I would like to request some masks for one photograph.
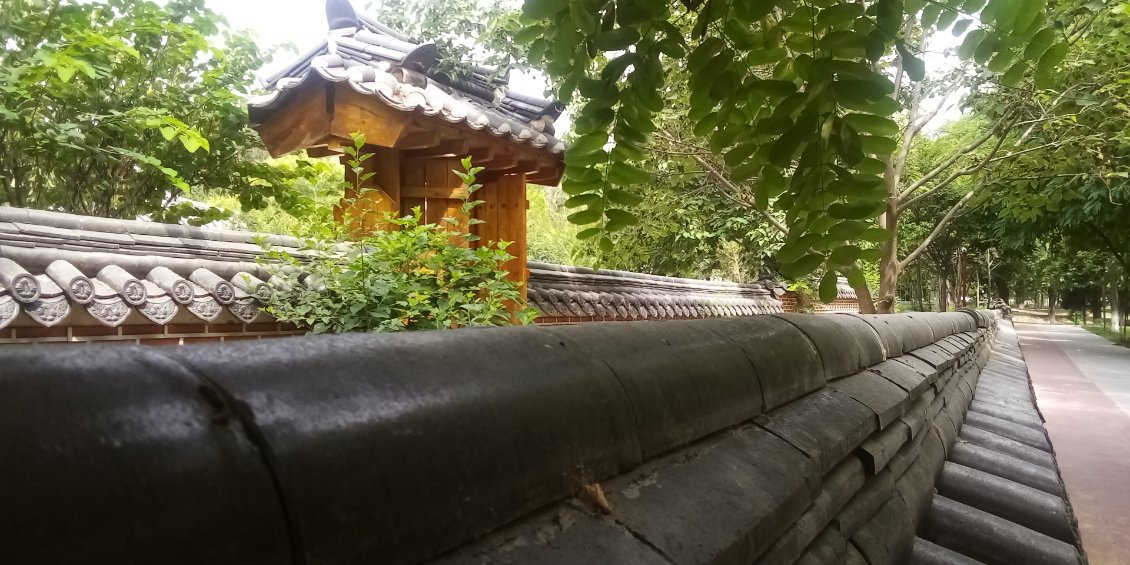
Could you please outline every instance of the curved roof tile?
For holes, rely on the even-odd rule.
[[[255,241],[266,240],[295,254],[301,254],[301,241],[281,236],[124,220],[113,220],[59,213],[0,207],[0,329],[10,324],[21,312],[43,326],[57,325],[81,308],[102,324],[113,327],[127,322],[134,310],[148,322],[165,325],[182,313],[210,323],[225,315],[247,324],[260,318],[277,282],[255,261],[264,251]],[[608,317],[660,319],[714,316],[735,316],[782,312],[782,306],[772,293],[776,283],[740,284],[529,262],[528,302],[549,317]],[[308,276],[302,283],[315,288],[319,282]]]
[[[475,68],[468,76],[455,77],[437,67],[439,59],[435,43],[412,43],[406,37],[367,17],[357,17],[357,27],[329,30],[326,39],[266,81],[267,93],[250,101],[253,122],[258,122],[257,111],[273,109],[285,97],[286,93],[299,87],[315,76],[330,82],[347,84],[355,91],[375,98],[395,109],[406,112],[415,112],[490,133],[494,136],[557,154],[565,151],[565,144],[554,136],[553,123],[565,108],[560,102],[509,91],[506,78],[489,79],[490,69]]]

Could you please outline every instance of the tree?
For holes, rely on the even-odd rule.
[[[1112,310],[1122,313],[1126,284],[1126,273],[1130,272],[1130,132],[1127,128],[1130,104],[1130,71],[1124,62],[1130,57],[1130,19],[1123,9],[1094,13],[1088,33],[1079,36],[1053,91],[1024,102],[1031,106],[1045,105],[1060,97],[1070,109],[1070,124],[1058,123],[1035,129],[1031,137],[1040,149],[1010,163],[991,180],[993,185],[1010,188],[998,202],[1003,220],[1001,232],[1016,237],[1055,239],[1047,234],[1058,234],[1059,245],[1070,260],[1059,269],[1061,275],[1079,266],[1072,262],[1082,252],[1099,251],[1105,261],[1105,277],[1090,271],[1091,278],[1105,279]],[[1070,144],[1054,144],[1068,127],[1083,133],[1073,136]]]
[[[217,209],[200,210],[181,198],[205,188],[237,194],[244,208],[262,207],[272,196],[287,208],[304,204],[293,183],[310,175],[303,161],[285,167],[268,163],[257,135],[248,127],[244,98],[263,59],[251,38],[224,30],[222,20],[204,7],[204,0],[173,0],[163,6],[143,0],[103,0],[95,3],[72,0],[16,0],[6,3],[0,23],[0,95],[0,203],[102,216],[132,218],[146,213],[167,221],[189,216],[199,222],[216,218]]]
[[[898,150],[899,125],[888,117],[901,109],[894,97],[902,76],[921,81],[925,72],[915,38],[934,30],[967,29],[976,17],[982,25],[967,36],[960,53],[1001,73],[1001,83],[1016,85],[1034,63],[1038,82],[1043,84],[1066,53],[1066,39],[1047,26],[1043,2],[1002,0],[937,3],[882,0],[870,5],[860,2],[820,2],[815,5],[689,0],[683,2],[527,0],[523,12],[530,24],[515,40],[528,43],[531,64],[541,63],[558,82],[560,98],[582,104],[576,123],[577,138],[568,151],[564,190],[574,196],[588,196],[584,209],[571,216],[575,223],[594,225],[580,234],[603,241],[630,226],[635,191],[650,182],[647,145],[660,129],[655,116],[669,106],[674,67],[684,69],[690,104],[682,114],[698,136],[711,140],[713,153],[723,156],[729,181],[755,195],[754,204],[772,202],[783,214],[784,245],[778,253],[784,275],[798,278],[823,267],[832,280],[839,269],[859,288],[865,285],[857,261],[877,255],[854,242],[872,237],[873,219],[889,210],[890,160]],[[883,71],[892,62],[897,82]],[[680,24],[693,21],[689,34]]]

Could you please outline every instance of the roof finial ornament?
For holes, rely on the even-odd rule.
[[[326,5],[326,15],[329,28],[331,31],[344,30],[342,31],[355,32],[359,27],[359,20],[356,11],[349,0],[327,0]]]

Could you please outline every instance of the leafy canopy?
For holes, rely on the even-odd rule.
[[[569,219],[588,226],[578,237],[599,239],[602,248],[612,248],[612,236],[639,221],[629,210],[642,200],[639,194],[651,181],[649,142],[658,130],[657,115],[671,107],[673,95],[684,85],[690,97],[683,116],[725,162],[728,177],[735,183],[752,185],[756,205],[763,210],[772,199],[785,214],[788,233],[778,253],[783,276],[800,278],[823,267],[831,281],[836,270],[860,278],[857,260],[877,260],[878,249],[865,249],[851,243],[873,235],[874,219],[884,211],[887,192],[883,181],[900,127],[889,117],[901,110],[887,66],[893,59],[909,78],[920,81],[926,72],[913,38],[938,30],[969,31],[958,54],[988,67],[1006,85],[1018,83],[1033,66],[1040,84],[1047,82],[1068,49],[1059,31],[1045,25],[1043,0],[880,0],[875,2],[740,0],[687,0],[681,3],[640,0],[525,0],[523,16],[529,26],[514,39],[528,45],[531,64],[541,64],[558,83],[559,98],[579,108],[563,186],[578,209]],[[681,85],[667,84],[672,78],[686,81]]]
[[[294,184],[311,173],[305,161],[283,166],[267,163],[257,134],[248,127],[245,98],[264,59],[251,38],[226,31],[222,19],[204,7],[204,0],[172,0],[163,6],[144,0],[15,0],[3,4],[0,26],[0,203],[112,217],[134,217],[146,213],[168,221],[188,216],[204,222],[215,217],[180,199],[202,188],[237,194],[244,208],[262,207],[272,196],[287,208],[302,204]]]

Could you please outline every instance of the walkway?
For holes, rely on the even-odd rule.
[[[1038,406],[1044,417],[1071,503],[1078,519],[1084,548],[1092,565],[1122,564],[1130,562],[1130,349],[1117,346],[1080,328],[1064,325],[1016,324],[1035,390]]]

